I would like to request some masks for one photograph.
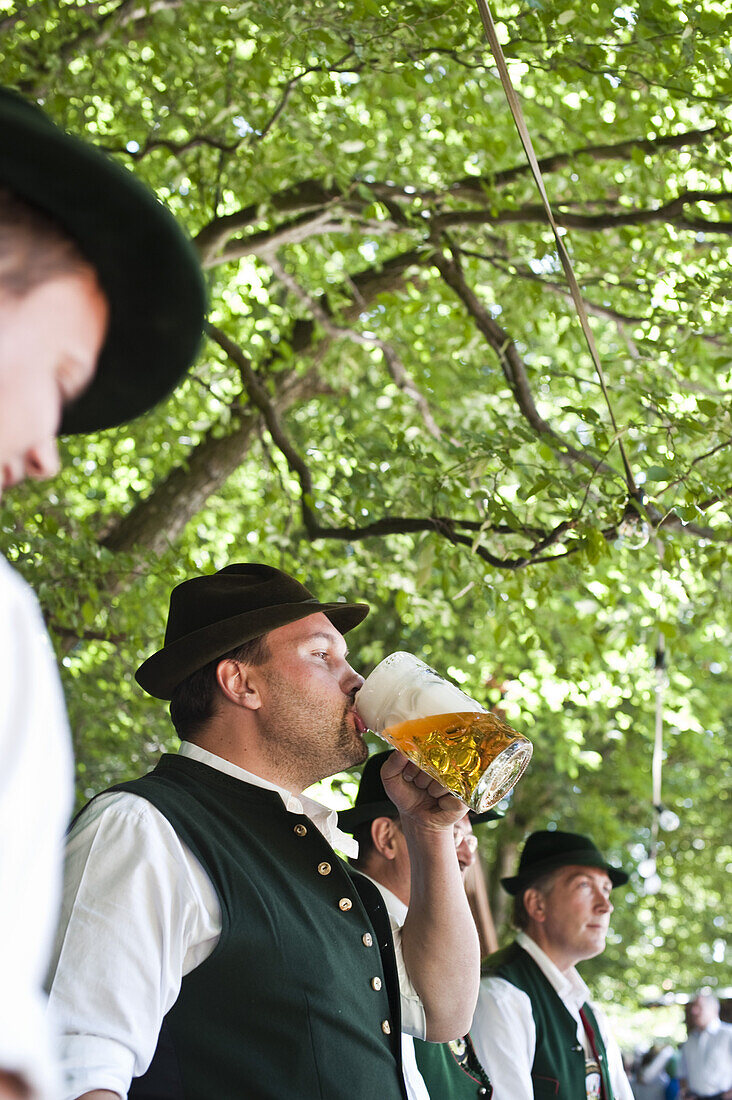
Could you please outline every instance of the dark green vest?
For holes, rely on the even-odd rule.
[[[487,1075],[478,1063],[469,1040],[463,1040],[457,1043],[432,1043],[414,1039],[414,1046],[417,1065],[424,1080],[431,1100],[490,1100],[492,1090]]]
[[[140,1100],[339,1100],[403,1100],[405,1094],[401,1073],[398,987],[388,918],[379,891],[339,859],[308,817],[288,813],[277,793],[252,786],[186,757],[166,754],[149,775],[116,788],[144,797],[160,810],[205,869],[219,898],[223,931],[213,954],[183,979],[179,997],[165,1017],[153,1063],[145,1075],[133,1082],[129,1095]]]
[[[528,953],[515,943],[491,956],[483,965],[483,973],[488,976],[503,978],[526,993],[530,999],[536,1030],[536,1050],[531,1073],[535,1100],[554,1098],[561,1100],[586,1100],[585,1073],[585,1054],[582,1046],[578,1044],[576,1021],[568,1011],[549,981]],[[588,1003],[582,1006],[594,1031],[599,1063],[606,1100],[614,1100],[609,1078],[606,1053],[597,1022]]]

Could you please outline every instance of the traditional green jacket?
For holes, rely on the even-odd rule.
[[[536,1030],[536,1047],[532,1071],[532,1079],[535,1100],[554,1098],[561,1100],[586,1100],[585,1074],[586,1070],[584,1048],[577,1041],[577,1023],[539,967],[527,952],[515,943],[491,956],[483,965],[483,973],[488,976],[503,978],[526,993],[530,999]],[[594,1031],[600,1071],[606,1100],[614,1100],[608,1069],[607,1056],[597,1022],[589,1004],[585,1003],[583,1009]]]
[[[379,891],[339,859],[309,818],[287,812],[278,793],[252,786],[191,759],[167,754],[147,777],[116,787],[144,797],[160,810],[209,875],[220,904],[223,930],[213,954],[183,979],[179,997],[166,1016],[150,1070],[131,1085],[130,1100],[344,1100],[405,1100],[401,1070],[399,992],[389,921]]]
[[[431,1100],[491,1100],[492,1090],[487,1076],[478,1063],[468,1039],[455,1043],[430,1043],[414,1038],[414,1047],[417,1064],[426,1086]]]

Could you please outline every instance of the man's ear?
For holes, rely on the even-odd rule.
[[[372,842],[376,851],[385,859],[393,860],[397,857],[396,838],[399,827],[394,819],[385,816],[374,819],[371,826],[371,832]]]
[[[216,669],[216,677],[218,684],[226,698],[237,705],[253,710],[259,710],[262,705],[262,698],[256,681],[256,677],[252,677],[251,667],[230,657],[219,662]]]
[[[546,918],[546,900],[541,891],[530,887],[524,892],[523,899],[524,908],[530,919],[539,923],[544,922]]]

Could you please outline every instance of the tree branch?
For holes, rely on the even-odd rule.
[[[262,421],[252,410],[240,405],[234,406],[232,420],[222,434],[220,424],[214,423],[195,448],[154,487],[151,493],[100,535],[100,544],[115,552],[145,552],[157,557],[172,545],[187,524],[244,460]],[[357,272],[351,279],[356,291],[352,304],[343,310],[344,316],[357,316],[364,306],[381,292],[392,291],[402,284],[407,271],[425,257],[414,250],[391,257],[386,263]],[[326,392],[326,386],[314,368],[301,377],[289,370],[274,370],[281,362],[281,353],[275,349],[263,366],[275,376],[273,404],[282,412],[294,403]],[[316,339],[313,321],[295,321],[288,343],[295,355],[309,355],[315,364],[332,338]]]
[[[99,145],[105,152],[117,154],[124,154],[135,160],[140,160],[156,149],[167,149],[171,154],[178,156],[192,149],[200,147],[208,147],[229,154],[235,152],[242,143],[243,138],[233,142],[228,142],[203,134],[192,134],[186,141],[176,142],[169,139],[149,136],[141,147],[137,150],[132,150],[126,145]]]
[[[195,241],[205,265],[210,266],[218,252],[233,235],[265,220],[265,211],[293,215],[305,215],[315,210],[315,217],[343,195],[336,187],[326,188],[319,180],[309,179],[287,188],[269,197],[266,204],[258,203],[251,204],[234,213],[214,218],[198,232]]]
[[[562,208],[558,203],[553,210],[556,224],[563,227],[591,231],[657,222],[666,222],[681,228],[697,231],[717,232],[732,236],[732,222],[713,222],[700,218],[692,219],[682,216],[686,206],[702,202],[713,204],[732,202],[732,191],[711,192],[686,191],[667,203],[654,208],[633,208],[620,213],[607,213],[595,215],[577,214]],[[439,232],[450,227],[482,224],[533,223],[546,223],[546,214],[541,204],[525,204],[517,208],[496,211],[488,208],[449,212],[436,215],[432,220],[433,232]],[[600,200],[595,200],[592,205],[601,205]]]
[[[655,138],[634,139],[613,144],[588,145],[568,151],[551,154],[537,160],[543,174],[550,174],[569,166],[579,157],[589,157],[599,163],[605,161],[628,158],[636,149],[654,155],[669,149],[679,149],[692,145],[704,144],[716,140],[724,140],[729,134],[716,125],[705,129],[697,129]],[[433,189],[419,189],[414,192],[406,192],[403,187],[378,183],[369,185],[377,195],[432,201],[443,198],[447,195],[458,198],[485,198],[486,194],[495,189],[504,187],[529,174],[531,170],[527,162],[481,176],[466,176],[448,185],[444,192]]]
[[[588,157],[599,163],[611,160],[626,159],[638,150],[653,155],[669,149],[680,149],[691,145],[706,144],[714,140],[722,140],[729,135],[719,127],[715,125],[704,129],[697,129],[650,139],[636,139],[610,144],[587,145],[570,151],[553,154],[537,159],[543,175],[556,172],[570,165],[579,157]],[[451,194],[466,195],[480,193],[485,194],[486,187],[503,187],[517,179],[529,174],[530,168],[527,162],[483,177],[466,177],[458,181],[449,188]]]
[[[433,416],[427,401],[408,374],[394,348],[386,342],[374,336],[367,336],[350,328],[336,325],[329,311],[307,293],[285,269],[276,257],[270,257],[268,262],[279,281],[291,291],[300,301],[304,302],[325,330],[334,338],[343,338],[368,348],[377,348],[381,351],[392,379],[400,390],[406,394],[417,406],[427,430],[431,436],[439,441],[442,437],[442,433]]]
[[[274,442],[286,460],[290,472],[297,477],[301,489],[300,510],[305,531],[312,541],[323,538],[345,541],[361,541],[371,537],[432,531],[454,544],[469,547],[471,552],[496,568],[511,570],[522,569],[531,564],[545,563],[576,553],[581,545],[566,548],[560,555],[545,555],[545,550],[559,543],[563,535],[574,529],[579,521],[579,516],[561,523],[536,541],[528,554],[513,558],[499,557],[490,551],[473,536],[463,534],[456,529],[461,526],[476,527],[473,521],[454,520],[448,517],[386,517],[365,525],[324,526],[319,521],[313,504],[314,494],[312,477],[309,467],[293,445],[283,428],[265,387],[254,370],[250,360],[220,329],[210,323],[206,326],[209,334],[227,354],[239,371],[251,403],[259,410]],[[617,538],[617,526],[602,532],[606,539]],[[495,529],[484,522],[479,525],[480,534]],[[504,526],[501,531],[515,535],[522,534]]]
[[[600,471],[614,478],[620,476],[616,470],[601,460],[594,459],[562,438],[539,413],[534,402],[525,365],[511,337],[493,318],[467,283],[456,259],[449,259],[442,251],[436,250],[431,258],[447,285],[456,293],[490,346],[497,356],[507,382],[523,417],[536,433],[546,439],[565,463],[580,463],[595,472]]]

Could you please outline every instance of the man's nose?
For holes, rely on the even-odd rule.
[[[35,479],[51,478],[60,470],[60,462],[55,438],[51,438],[28,449],[24,455],[25,473],[27,477]]]
[[[351,666],[346,663],[344,675],[341,681],[341,688],[344,694],[353,697],[364,683],[364,677],[355,671]]]
[[[609,896],[602,893],[598,893],[598,897],[597,908],[603,913],[607,912],[611,913],[614,908]]]

